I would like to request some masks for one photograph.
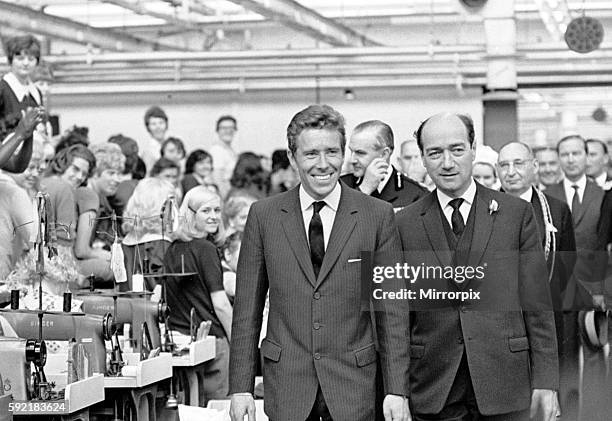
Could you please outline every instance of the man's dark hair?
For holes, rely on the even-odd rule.
[[[9,64],[12,64],[14,57],[24,51],[36,58],[37,64],[40,60],[41,50],[40,42],[32,35],[24,35],[22,36],[17,36],[9,38],[5,43],[5,50]]]
[[[158,175],[162,172],[167,169],[175,169],[179,170],[179,166],[175,162],[163,157],[158,160],[155,163],[152,168],[150,172],[150,177],[154,177]]]
[[[233,122],[234,126],[234,127],[237,131],[237,121],[233,116],[229,115],[223,115],[219,117],[216,123],[216,131],[218,131],[221,123],[225,121],[229,121]]]
[[[365,131],[366,130],[371,130],[375,131],[378,144],[375,149],[380,150],[388,146],[392,152],[394,149],[394,135],[391,127],[387,124],[379,120],[369,120],[371,121],[366,121],[359,124],[353,129],[353,134]]]
[[[585,139],[581,136],[577,134],[573,134],[564,137],[559,140],[556,146],[556,150],[558,155],[559,153],[560,145],[564,142],[568,140],[575,139],[580,140],[583,144],[585,153],[588,153],[587,149],[587,145]]]
[[[297,139],[302,131],[309,129],[323,129],[337,132],[340,136],[341,148],[341,152],[344,154],[346,143],[345,128],[344,126],[345,122],[343,116],[329,105],[311,105],[294,115],[287,128],[288,148],[294,155],[297,149]]]
[[[591,144],[600,144],[603,150],[606,155],[608,154],[608,147],[606,144],[606,143],[599,139],[589,138],[591,139],[587,139],[585,142],[587,146],[587,153],[588,151],[588,145]]]
[[[158,106],[152,106],[145,112],[144,119],[145,127],[146,127],[148,131],[148,126],[150,118],[154,117],[163,119],[166,123],[167,125],[168,123],[168,118],[166,114],[163,109]]]
[[[475,136],[474,125],[472,118],[470,116],[462,114],[454,114],[463,124],[466,130],[467,135],[467,139],[471,148],[473,145]],[[427,123],[431,118],[430,116],[420,124],[418,128],[414,133],[414,136],[417,142],[419,148],[421,152],[423,152],[422,137],[422,132],[424,128]]]
[[[201,149],[197,149],[190,153],[186,161],[185,166],[185,174],[193,174],[195,165],[199,162],[210,158],[212,164],[212,156],[206,151]]]

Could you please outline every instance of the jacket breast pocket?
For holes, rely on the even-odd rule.
[[[262,342],[261,347],[261,352],[263,357],[274,362],[278,362],[280,359],[282,349],[281,346],[275,343],[269,339],[265,338]]]
[[[516,337],[512,338],[508,338],[508,345],[511,352],[515,352],[526,351],[530,349],[528,338],[526,337]]]
[[[358,367],[362,367],[366,366],[375,362],[377,358],[377,354],[376,349],[374,344],[371,344],[359,349],[354,352],[356,363]]]

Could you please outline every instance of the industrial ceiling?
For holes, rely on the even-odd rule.
[[[262,90],[448,86],[460,92],[463,87],[486,86],[488,53],[482,13],[463,7],[458,0],[77,0],[0,0],[0,36],[26,32],[36,34],[45,41],[45,60],[54,71],[54,92],[59,95],[194,91],[255,91]],[[607,104],[611,102],[609,86],[612,82],[612,37],[605,38],[599,49],[586,55],[569,51],[563,39],[563,31],[571,19],[584,15],[598,18],[605,28],[612,28],[612,0],[514,0],[514,19],[516,23],[516,52],[512,58],[516,65],[518,87],[525,92],[558,86],[578,87],[571,97],[582,105],[584,95],[589,96],[590,103]],[[525,100],[526,108],[542,118],[549,118],[552,108],[563,103],[554,92],[547,98]],[[586,90],[581,87],[599,85],[597,90]]]

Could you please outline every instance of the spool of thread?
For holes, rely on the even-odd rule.
[[[95,276],[92,272],[92,274],[86,278],[90,281],[89,282],[90,291],[94,291],[95,289]]]
[[[72,294],[69,292],[64,292],[63,297],[63,312],[70,312],[71,310],[71,302]]]
[[[18,290],[11,290],[10,308],[14,310],[19,309],[19,305],[20,291]]]

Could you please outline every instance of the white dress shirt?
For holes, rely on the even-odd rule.
[[[324,245],[326,250],[333,225],[338,208],[341,194],[341,187],[339,183],[337,183],[334,189],[324,199],[316,200],[307,193],[302,185],[300,185],[299,192],[300,205],[302,213],[306,235],[308,240],[309,226],[314,212],[313,203],[317,201],[325,201],[326,205],[320,210],[319,214],[321,218],[323,227]]]
[[[531,203],[532,198],[533,194],[533,189],[531,186],[527,191],[520,195],[519,197],[527,202]]]
[[[603,173],[598,176],[594,178],[594,182],[600,187],[603,189],[605,189],[607,178],[607,174],[605,170]]]
[[[564,178],[563,182],[563,186],[565,194],[567,205],[571,208],[572,201],[574,196],[574,190],[573,185],[578,185],[578,192],[580,200],[582,204],[587,181],[586,175],[583,175],[580,179],[574,182]]]
[[[464,221],[466,225],[472,203],[473,205],[476,193],[476,185],[473,179],[471,179],[471,183],[467,190],[459,197],[464,199],[459,209]],[[450,227],[452,227],[452,217],[453,209],[449,201],[456,199],[447,195],[439,189],[436,189],[437,199]]]

